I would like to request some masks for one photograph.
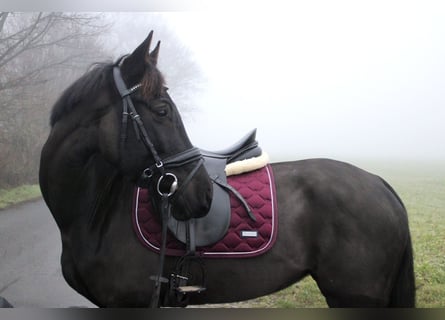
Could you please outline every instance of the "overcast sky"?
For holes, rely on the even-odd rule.
[[[196,93],[196,111],[184,118],[187,130],[194,144],[205,149],[220,149],[229,145],[253,128],[258,128],[258,141],[274,160],[284,156],[288,159],[298,159],[310,157],[326,157],[344,160],[363,158],[412,158],[417,159],[436,158],[445,159],[445,2],[434,1],[301,1],[276,2],[277,6],[257,1],[244,0],[227,2],[220,8],[208,10],[197,0],[197,8],[184,12],[163,12],[171,28],[193,52],[208,80],[203,91]],[[125,41],[132,48],[144,39],[151,27],[138,13],[137,27],[129,31]],[[124,25],[116,23],[116,29],[125,29]]]

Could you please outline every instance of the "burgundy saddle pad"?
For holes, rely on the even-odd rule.
[[[227,177],[227,182],[241,194],[249,205],[256,218],[256,222],[249,218],[245,209],[236,197],[230,194],[231,220],[227,233],[221,240],[214,244],[208,246],[196,248],[196,254],[203,257],[213,258],[231,257],[229,258],[251,257],[263,254],[273,246],[277,235],[278,220],[276,201],[276,194],[272,168],[268,164],[267,167],[244,174]],[[154,252],[160,252],[161,234],[161,223],[159,215],[152,208],[149,194],[147,189],[136,188],[134,198],[133,223],[135,231],[141,243]],[[186,246],[175,238],[168,230],[166,254],[172,256],[183,256],[186,252]]]

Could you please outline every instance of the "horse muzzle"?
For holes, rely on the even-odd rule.
[[[183,221],[193,218],[200,218],[206,216],[210,210],[213,194],[213,185],[205,169],[202,165],[195,173],[192,179],[191,179],[185,184],[181,184],[181,181],[178,181],[178,191],[171,196],[172,212],[173,217],[178,220]]]

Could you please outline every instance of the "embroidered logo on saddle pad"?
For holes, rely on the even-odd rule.
[[[231,218],[228,230],[224,237],[219,241],[211,245],[196,248],[196,254],[205,258],[238,257],[253,257],[264,253],[272,247],[276,239],[278,226],[275,188],[271,166],[267,165],[266,167],[244,174],[227,177],[227,182],[241,194],[248,204],[256,218],[256,222],[249,218],[245,208],[236,197],[230,193]],[[133,215],[134,228],[140,240],[146,247],[155,252],[160,252],[161,234],[161,223],[159,217],[152,208],[148,191],[144,189],[136,188]],[[183,256],[186,252],[186,246],[175,238],[169,230],[167,237],[167,247],[166,254],[172,256]]]

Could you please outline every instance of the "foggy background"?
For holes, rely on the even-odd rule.
[[[445,159],[444,135],[445,99],[443,94],[445,67],[445,6],[438,2],[417,2],[389,1],[364,4],[343,1],[280,5],[276,8],[247,0],[209,10],[203,5],[189,11],[141,12],[0,12],[0,187],[36,182],[41,148],[49,132],[48,121],[51,107],[63,90],[95,62],[112,61],[130,52],[144,40],[150,30],[154,30],[154,41],[161,40],[159,67],[166,77],[169,90],[181,113],[191,140],[196,146],[210,150],[218,150],[231,145],[253,128],[258,128],[257,139],[273,161],[326,157],[360,164],[364,161],[422,163],[433,160],[440,163]]]
[[[203,79],[197,76],[198,90],[190,93],[194,109],[181,111],[192,142],[206,149],[220,149],[233,143],[252,128],[258,128],[258,140],[273,159],[298,159],[308,157],[331,157],[343,160],[378,159],[407,160],[444,159],[445,115],[444,77],[445,71],[445,17],[443,8],[402,2],[395,3],[341,6],[336,2],[319,7],[319,3],[294,6],[287,11],[251,11],[241,7],[235,12],[171,12],[160,15],[168,22],[168,26],[191,52],[203,75]],[[138,44],[145,36],[150,27],[144,14],[121,14],[113,29],[121,42],[125,39],[122,53]],[[161,40],[160,67],[163,71],[163,56],[169,54],[167,46],[170,39],[163,39],[155,29],[155,38]],[[182,86],[181,81],[169,86],[175,99],[175,88]],[[167,71],[167,80],[172,80]],[[181,101],[176,100],[181,110]]]

